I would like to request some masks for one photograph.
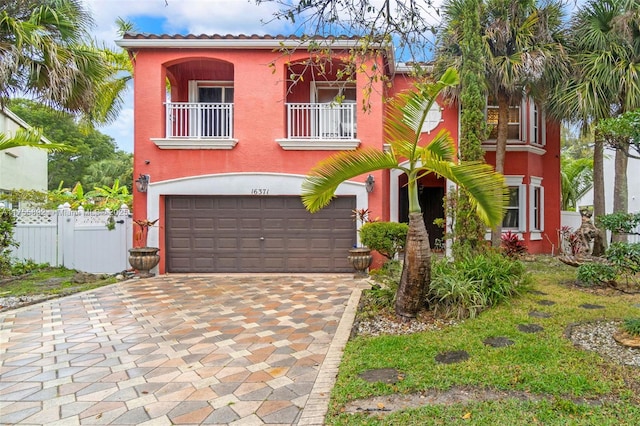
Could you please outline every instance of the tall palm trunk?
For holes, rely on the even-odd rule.
[[[431,269],[431,252],[428,235],[424,222],[422,213],[409,213],[409,227],[406,242],[404,264],[396,299],[395,312],[399,319],[407,321],[415,317],[422,306],[430,279]]]
[[[614,188],[613,203],[613,213],[619,212],[628,213],[628,186],[627,177],[628,155],[628,144],[623,144],[616,149],[615,160]],[[627,242],[627,236],[624,234],[620,234],[614,233],[612,236],[612,242]]]
[[[498,117],[496,143],[496,158],[495,171],[504,175],[504,169],[506,153],[506,149],[508,136],[509,108],[510,103],[508,97],[503,93],[499,93],[497,97],[498,105]],[[493,230],[491,240],[493,247],[499,247],[501,243],[502,225],[500,222]]]
[[[602,139],[596,136],[594,145],[593,164],[593,210],[593,216],[597,217],[606,213],[605,208],[604,162],[604,147]],[[601,256],[605,254],[606,244],[605,231],[598,227],[598,231],[594,239],[594,245],[592,251],[592,256]]]

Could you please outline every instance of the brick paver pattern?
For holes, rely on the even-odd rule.
[[[66,425],[83,424],[143,425],[200,424],[302,424],[300,420],[343,314],[355,287],[353,277],[344,275],[269,276],[168,275],[144,280],[128,281],[89,292],[53,300],[0,314],[0,424]]]

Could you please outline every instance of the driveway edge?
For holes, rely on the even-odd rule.
[[[320,368],[314,385],[297,424],[308,426],[320,426],[324,425],[324,420],[327,413],[331,391],[335,383],[344,348],[350,336],[361,294],[366,282],[362,281],[357,283],[348,301],[337,329],[326,355],[323,363]]]

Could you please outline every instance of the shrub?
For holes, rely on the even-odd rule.
[[[2,208],[0,211],[0,276],[10,275],[11,269],[11,265],[10,256],[12,247],[18,247],[18,243],[14,239],[14,228],[16,223],[16,219],[12,211],[13,210]]]
[[[371,289],[363,291],[363,301],[374,311],[380,308],[389,308],[393,307],[402,269],[402,264],[396,260],[388,260],[380,269],[370,271],[370,275],[374,282]]]
[[[428,297],[433,310],[446,316],[460,318],[475,316],[484,309],[500,304],[517,295],[527,288],[529,281],[529,277],[522,262],[504,256],[494,251],[488,251],[480,255],[472,256],[465,256],[454,262],[450,262],[446,259],[435,261],[432,270],[432,279]]]
[[[408,225],[404,223],[390,222],[369,222],[364,224],[360,229],[360,236],[362,244],[371,249],[376,251],[390,260],[395,256],[397,252],[403,249],[406,243],[406,238],[408,230]]]
[[[527,248],[523,240],[521,240],[517,233],[513,233],[513,232],[509,230],[501,235],[501,248],[504,254],[509,257],[515,258],[527,253]]]
[[[41,270],[51,267],[49,263],[45,263],[39,264],[30,259],[23,261],[14,263],[11,267],[11,275],[16,276],[22,275]]]
[[[612,266],[607,264],[594,262],[595,263],[587,263],[583,264],[578,267],[577,276],[578,284],[589,287],[605,284],[610,284],[615,282],[617,274],[616,273],[616,269]]]
[[[623,330],[629,334],[635,337],[640,337],[640,318],[633,318],[631,319],[627,319],[623,322],[622,327]]]
[[[637,275],[640,271],[640,243],[628,243],[614,242],[606,251],[604,256],[607,263],[589,263],[580,265],[578,269],[577,278],[579,283],[586,286],[607,285],[615,285],[622,280],[635,283],[637,282]]]

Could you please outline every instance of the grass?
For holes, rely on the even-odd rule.
[[[466,424],[481,425],[542,424],[547,425],[611,425],[637,424],[640,414],[640,376],[638,368],[611,363],[594,353],[575,348],[565,334],[569,324],[593,320],[639,317],[640,295],[611,294],[607,295],[588,292],[570,285],[575,279],[576,270],[550,258],[543,258],[526,264],[533,274],[532,291],[477,316],[441,330],[398,336],[356,337],[347,344],[335,387],[332,393],[327,424],[340,425],[396,425]],[[409,394],[427,390],[446,390],[455,387],[463,387],[524,392],[541,397],[539,401],[526,401],[515,398],[498,401],[435,405],[397,411],[382,417],[364,414],[346,414],[343,409],[349,401],[378,395]],[[363,381],[358,375],[368,369],[395,368],[404,374],[404,379],[393,385]],[[434,358],[439,352],[465,350],[470,354],[469,360],[456,364],[437,364]],[[502,348],[493,348],[482,343],[485,338],[503,336],[515,341],[514,345]],[[545,328],[541,333],[528,334],[518,331],[517,325],[538,323]],[[551,318],[531,318],[528,313],[535,310],[551,313]],[[585,303],[603,305],[606,309],[588,310],[578,307]],[[608,401],[598,405],[579,403],[580,399]],[[551,300],[557,303],[551,306],[539,305],[540,300]]]
[[[13,297],[42,295],[46,297],[60,296],[92,289],[117,282],[115,278],[109,276],[101,277],[96,281],[89,283],[75,283],[72,281],[77,271],[64,268],[45,267],[17,277],[11,280],[3,279],[0,283],[0,297],[15,296]]]

